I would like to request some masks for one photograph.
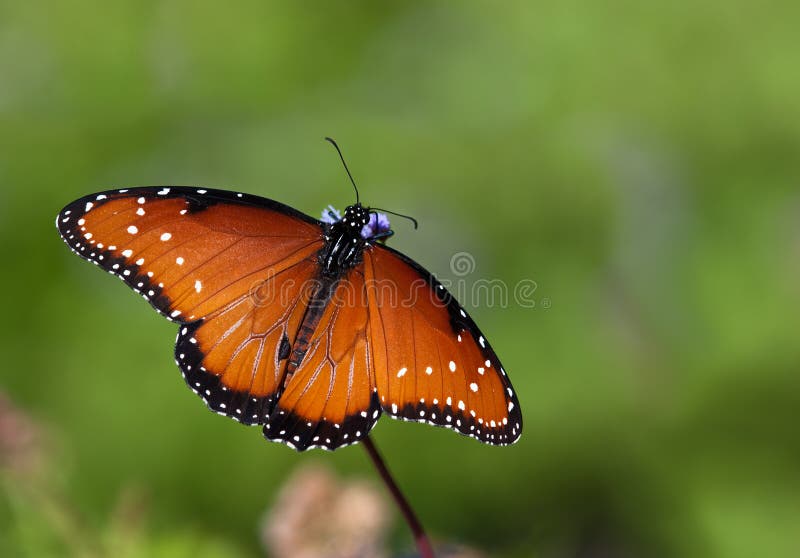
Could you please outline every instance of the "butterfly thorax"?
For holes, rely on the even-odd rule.
[[[325,233],[325,244],[319,254],[322,276],[331,277],[341,276],[344,272],[358,264],[361,260],[361,256],[367,241],[362,235],[362,231],[370,220],[369,210],[359,203],[347,207],[341,220],[326,226]]]

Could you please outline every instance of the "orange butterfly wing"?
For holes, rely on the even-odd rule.
[[[176,344],[175,357],[189,386],[202,397],[213,410],[249,424],[263,424],[280,389],[281,368],[298,329],[308,297],[303,285],[316,273],[316,255],[324,242],[319,222],[277,202],[245,194],[184,187],[157,187],[110,191],[81,198],[64,208],[56,220],[61,236],[75,253],[119,277],[169,319],[182,324]]]
[[[315,447],[331,450],[357,442],[366,436],[380,417],[380,406],[376,392],[374,363],[370,351],[371,344],[368,334],[370,319],[367,301],[367,289],[363,273],[357,268],[351,270],[333,286],[333,294],[322,312],[318,325],[308,337],[304,357],[294,372],[264,428],[264,435],[269,440],[283,442],[298,450],[303,450]]]
[[[522,419],[516,394],[497,356],[476,325],[454,298],[432,275],[407,257],[388,247],[377,245],[365,251],[365,276],[370,287],[369,314],[379,318],[370,320],[369,336],[375,369],[379,371],[376,381],[377,392],[383,411],[395,418],[426,423],[452,429],[488,444],[503,445],[514,443],[521,435]]]

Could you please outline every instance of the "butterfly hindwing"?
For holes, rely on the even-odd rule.
[[[315,254],[309,253],[303,260],[267,277],[240,298],[198,321],[183,326],[179,333],[175,351],[176,359],[189,386],[204,399],[211,409],[247,424],[263,424],[271,411],[281,387],[282,377],[289,353],[288,349],[294,342],[309,296],[308,287],[312,282],[302,279],[312,277],[316,267]]]
[[[316,328],[309,336],[302,360],[292,375],[264,429],[266,439],[283,442],[299,450],[317,447],[331,450],[354,443],[365,437],[377,421],[381,413],[375,386],[375,373],[368,334],[369,315],[367,301],[367,291],[363,275],[358,269],[353,269],[337,283]]]

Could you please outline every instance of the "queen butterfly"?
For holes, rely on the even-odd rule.
[[[113,274],[146,299],[161,314],[180,325],[174,357],[189,387],[214,411],[248,425],[263,425],[264,436],[300,451],[316,447],[332,450],[363,440],[383,412],[394,418],[445,427],[493,445],[513,444],[521,435],[522,419],[516,395],[497,356],[472,319],[436,278],[408,257],[380,242],[392,234],[386,215],[357,203],[347,207],[342,218],[332,207],[324,212],[322,222],[275,201],[248,194],[203,188],[166,186],[119,189],[88,195],[65,206],[55,221],[63,240],[76,254]]]

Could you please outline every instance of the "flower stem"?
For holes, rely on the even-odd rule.
[[[416,515],[394,480],[383,459],[369,436],[366,436],[362,441],[363,444],[372,461],[401,511],[414,536],[415,542],[421,558],[435,558],[432,546],[423,528]]]

